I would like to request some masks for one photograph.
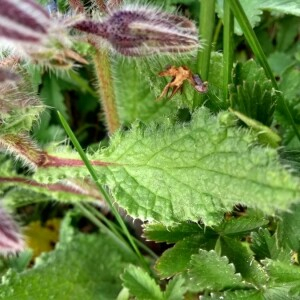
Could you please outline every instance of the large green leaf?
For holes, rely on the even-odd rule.
[[[128,125],[137,120],[147,123],[154,120],[162,119],[164,116],[169,115],[176,110],[175,102],[166,100],[158,101],[154,101],[159,94],[156,94],[153,90],[153,83],[151,82],[152,78],[158,77],[158,72],[162,70],[157,67],[152,71],[153,66],[147,66],[146,62],[135,61],[133,60],[127,60],[125,63],[123,58],[119,57],[114,61],[113,68],[114,66],[115,89],[118,112],[122,123]],[[160,78],[161,83],[165,83],[164,79]]]
[[[136,127],[129,132],[124,134],[120,133],[114,136],[109,147],[90,156],[96,166],[100,181],[109,186],[116,201],[122,207],[133,217],[137,217],[143,220],[156,220],[170,224],[186,220],[197,221],[202,218],[205,224],[211,225],[215,224],[221,220],[224,211],[230,211],[233,205],[240,203],[256,207],[267,213],[273,213],[275,208],[281,208],[285,209],[293,202],[299,198],[299,179],[294,177],[279,163],[276,151],[268,148],[257,147],[253,145],[255,138],[249,131],[226,126],[222,121],[227,118],[222,115],[218,117],[211,116],[207,109],[201,108],[193,117],[192,121],[188,124],[168,124],[159,126],[151,126],[147,129]],[[57,168],[50,165],[38,169],[35,178],[45,181],[76,177],[84,177],[89,174],[84,167],[69,166]],[[71,159],[75,154],[67,152],[63,155]]]
[[[0,287],[0,299],[10,300],[38,300],[45,299],[68,300],[78,300],[115,299],[121,289],[121,281],[119,277],[126,263],[131,262],[132,258],[126,253],[122,251],[118,244],[109,237],[103,234],[99,235],[88,235],[78,234],[70,240],[62,241],[54,251],[47,254],[42,255],[37,264],[33,269],[29,269],[21,273],[9,272],[2,280],[2,284]]]

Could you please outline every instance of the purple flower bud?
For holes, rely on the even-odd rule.
[[[18,41],[24,43],[36,43],[40,41],[47,33],[50,21],[49,17],[46,11],[40,6],[31,0],[1,0],[0,11],[0,39]]]
[[[159,10],[148,7],[143,7],[127,6],[115,11],[107,18],[101,22],[89,20],[79,22],[74,26],[79,30],[96,35],[109,42],[112,47],[118,52],[126,56],[143,56],[158,53],[186,52],[198,49],[198,39],[197,30],[193,22],[184,17],[163,12]]]
[[[71,39],[67,34],[66,28],[74,24],[73,18],[51,18],[47,11],[33,0],[1,0],[0,9],[0,42],[4,41],[1,46],[9,46],[13,53],[20,57],[30,57],[35,61],[48,66],[65,67],[71,67],[73,62],[77,61],[81,63],[86,63],[82,58],[70,49],[72,44]],[[79,15],[74,18],[76,22],[82,17]]]
[[[23,250],[24,248],[24,242],[21,235],[19,227],[9,214],[0,206],[0,254],[5,255],[18,252]]]

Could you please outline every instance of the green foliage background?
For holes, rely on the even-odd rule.
[[[0,142],[6,151],[1,157],[0,178],[1,201],[5,207],[19,216],[25,226],[36,219],[44,221],[55,216],[61,218],[60,240],[51,252],[42,254],[29,266],[31,256],[28,251],[14,257],[2,257],[1,262],[1,274],[0,299],[168,299],[176,300],[199,296],[208,299],[300,299],[300,274],[298,254],[300,250],[300,211],[299,198],[300,144],[296,132],[300,127],[300,70],[300,56],[299,29],[300,1],[240,1],[262,48],[279,87],[278,91],[264,70],[255,59],[238,23],[234,24],[232,79],[224,96],[226,53],[222,54],[224,40],[223,33],[224,2],[220,0],[216,4],[213,43],[207,79],[210,88],[206,95],[196,94],[190,85],[185,84],[183,92],[170,100],[154,101],[169,80],[157,74],[168,65],[186,65],[195,73],[199,72],[197,54],[180,56],[174,55],[145,58],[124,58],[114,53],[109,54],[113,76],[112,81],[121,128],[111,136],[107,134],[93,64],[56,73],[30,64],[21,67],[25,78],[18,87],[31,96],[29,107],[18,107],[9,113],[1,115]],[[104,186],[113,202],[131,218],[143,220],[142,235],[148,240],[163,244],[161,253],[144,245],[134,237],[128,242],[124,231],[104,204],[104,198],[91,181],[77,184],[90,176],[90,172],[83,164],[75,166],[42,165],[34,170],[31,159],[35,157],[37,144],[50,156],[61,160],[80,160],[80,154],[66,141],[67,135],[57,116],[56,109],[66,119],[95,169],[98,184]],[[159,3],[167,10],[177,10],[199,22],[199,12],[205,3],[192,0],[172,0]],[[91,62],[94,49],[77,43],[77,50]],[[6,97],[12,101],[18,101],[20,95],[11,90]],[[27,155],[15,155],[19,145],[29,150]],[[69,6],[62,0],[59,4],[59,10],[66,12]],[[291,115],[279,103],[279,98],[286,103]],[[132,247],[132,241],[140,247],[142,255]]]

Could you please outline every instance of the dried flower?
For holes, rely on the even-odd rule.
[[[172,77],[172,80],[166,85],[161,94],[157,99],[158,100],[162,99],[164,96],[168,96],[169,89],[170,90],[172,90],[171,94],[168,99],[171,99],[177,92],[182,92],[183,88],[184,81],[188,81],[197,92],[202,93],[206,93],[207,91],[207,82],[203,82],[199,75],[197,74],[193,74],[191,70],[186,66],[178,66],[180,67],[172,66],[167,66],[165,70],[160,72],[158,76],[168,76]]]
[[[0,206],[0,254],[5,255],[18,252],[23,250],[24,248],[24,243],[20,230],[18,226],[11,216]]]
[[[139,7],[135,6],[126,6],[111,13],[107,18],[100,22],[89,20],[80,21],[74,26],[79,30],[92,34],[101,38],[106,41],[118,52],[126,56],[143,56],[158,53],[177,53],[192,51],[198,49],[198,39],[196,27],[193,22],[184,17],[163,12],[161,10],[143,6]]]

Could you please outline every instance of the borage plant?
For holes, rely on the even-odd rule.
[[[0,209],[1,299],[199,299],[298,299],[300,295],[300,273],[298,255],[300,248],[299,127],[299,27],[300,5],[293,1],[217,1],[211,0],[193,1],[174,0],[163,3],[125,4],[120,1],[94,1],[90,6],[78,0],[61,1],[2,0],[0,7],[0,32],[1,50],[0,73],[0,164],[1,205]]]

